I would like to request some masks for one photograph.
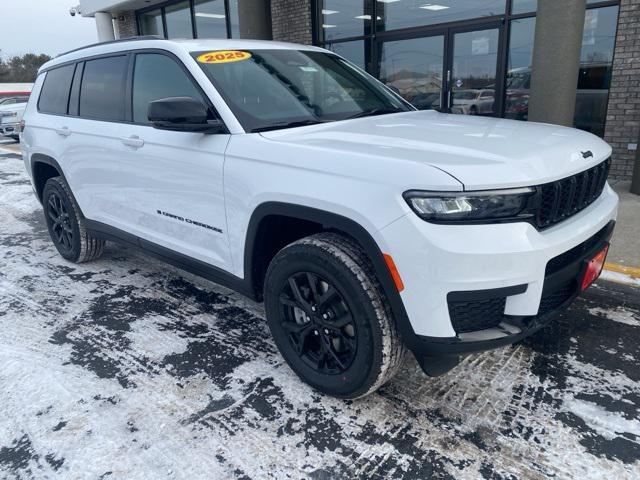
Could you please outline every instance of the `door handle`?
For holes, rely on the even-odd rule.
[[[68,137],[72,133],[70,129],[67,127],[66,126],[59,128],[55,129],[55,132],[59,135],[63,136],[64,137]]]
[[[129,146],[135,148],[141,148],[144,144],[144,140],[139,137],[140,136],[134,135],[132,135],[128,137],[122,137],[121,140],[124,145]]]

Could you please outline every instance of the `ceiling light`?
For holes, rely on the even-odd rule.
[[[451,8],[449,6],[445,6],[437,4],[427,4],[420,7],[419,8],[432,11],[438,11]]]
[[[394,3],[399,1],[401,0],[377,0],[378,2],[383,3]]]
[[[326,29],[329,28],[336,28],[337,26],[338,25],[327,24],[323,24],[322,27]]]
[[[339,11],[324,9],[322,9],[322,14],[325,15],[329,15],[337,13],[339,13]]]
[[[354,17],[355,19],[370,20],[372,19],[371,15],[362,15]],[[381,20],[381,18],[380,16],[376,16],[377,20]]]
[[[204,13],[200,12],[196,12],[195,15],[197,17],[202,17],[218,19],[224,19],[225,17],[225,15],[224,14]]]

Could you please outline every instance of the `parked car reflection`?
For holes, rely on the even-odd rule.
[[[600,136],[604,136],[604,126],[605,122],[611,73],[611,68],[609,64],[592,62],[593,63],[582,63],[579,71],[574,120],[574,126]],[[505,118],[528,120],[528,108],[530,93],[531,67],[512,69],[508,72],[505,108]]]
[[[451,110],[452,113],[469,115],[493,115],[494,111],[495,97],[495,90],[491,89],[470,89],[466,90],[458,90],[453,92],[453,104]]]

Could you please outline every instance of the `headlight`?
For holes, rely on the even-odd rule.
[[[526,211],[536,189],[527,187],[523,188],[505,190],[458,192],[430,192],[413,190],[405,192],[403,196],[414,212],[424,220],[436,223],[441,222],[445,223],[454,222],[462,223],[467,222],[484,222],[514,218],[531,217]]]
[[[17,112],[0,112],[0,118],[3,117],[12,117],[17,116]]]

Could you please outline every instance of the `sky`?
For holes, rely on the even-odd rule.
[[[0,0],[0,56],[4,59],[11,56],[27,53],[44,53],[54,56],[65,51],[88,44],[98,42],[94,18],[84,18],[78,15],[71,17],[69,13],[70,7],[78,5],[79,0]]]

